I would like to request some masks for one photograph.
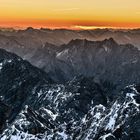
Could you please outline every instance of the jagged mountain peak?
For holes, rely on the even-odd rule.
[[[84,39],[73,39],[67,44],[70,45],[79,45],[84,44],[87,40],[86,39],[82,40]]]
[[[105,43],[115,45],[119,44],[111,37],[112,38],[110,38],[103,40],[103,45]]]
[[[91,45],[89,46],[93,45],[97,45],[100,46],[105,45],[114,47],[114,48],[119,45],[113,38],[109,38],[107,39],[106,39],[102,41],[93,41],[85,39],[78,39],[72,40],[66,45],[71,46],[75,46],[73,45],[78,46],[86,46]]]
[[[108,78],[113,82],[117,84],[120,82],[128,84],[127,82],[129,81],[129,83],[129,84],[136,83],[139,81],[137,77],[137,73],[139,76],[137,69],[140,69],[139,67],[140,51],[132,45],[126,44],[128,45],[119,45],[119,44],[115,42],[113,38],[109,38],[102,41],[95,41],[81,40],[79,39],[73,40],[67,44],[62,46],[56,51],[55,64],[57,66],[57,70],[54,72],[59,71],[60,75],[62,73],[61,77],[65,77],[69,79],[73,79],[73,77],[82,74],[80,75],[89,76],[95,76],[97,80],[98,79],[102,78],[103,79],[108,79]],[[126,73],[128,73],[131,72],[131,76],[129,77],[128,77]],[[132,80],[128,80],[130,78]]]
[[[28,27],[25,31],[31,31],[36,30],[32,27]]]

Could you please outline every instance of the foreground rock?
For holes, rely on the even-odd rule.
[[[18,139],[30,140],[36,139],[37,140],[110,140],[130,140],[128,139],[138,140],[139,136],[140,122],[140,85],[130,85],[121,90],[120,91],[120,86],[109,81],[98,79],[95,77],[91,77],[87,78],[82,76],[76,77],[72,80],[64,84],[57,84],[52,81],[47,74],[15,55],[0,49],[0,97],[0,140],[20,140]]]

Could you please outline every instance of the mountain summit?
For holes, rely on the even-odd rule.
[[[115,84],[119,84],[121,81],[121,85],[125,86],[129,84],[138,83],[140,82],[138,77],[139,73],[140,53],[138,49],[133,46],[128,44],[126,45],[120,45],[115,42],[114,39],[110,38],[111,39],[106,39],[102,41],[96,41],[80,40],[78,39],[70,41],[69,43],[60,47],[54,52],[49,55],[48,53],[46,56],[49,59],[45,59],[46,61],[42,61],[42,63],[45,62],[44,63],[42,68],[51,75],[53,76],[54,80],[58,80],[59,81],[64,80],[68,80],[72,79],[76,76],[81,75],[88,77],[93,77],[93,76],[99,79],[109,80]],[[57,76],[59,72],[60,77],[57,77]],[[45,63],[49,64],[51,65],[45,65]]]

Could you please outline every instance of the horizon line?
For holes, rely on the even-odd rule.
[[[56,27],[58,26],[54,27],[50,27],[46,26],[47,27],[43,26],[38,27],[32,26],[0,26],[0,29],[6,29],[21,30],[25,30],[29,28],[35,29],[39,29],[37,30],[42,29],[56,30],[60,30],[58,29],[63,30],[93,30],[100,29],[104,30],[102,29],[118,30],[134,30],[138,29],[136,30],[140,29],[140,27],[117,27],[103,26],[105,27],[99,26],[79,26],[65,27]]]

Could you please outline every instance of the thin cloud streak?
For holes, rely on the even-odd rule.
[[[69,8],[65,9],[55,9],[52,11],[56,11],[63,12],[68,11],[79,10],[81,8]]]

